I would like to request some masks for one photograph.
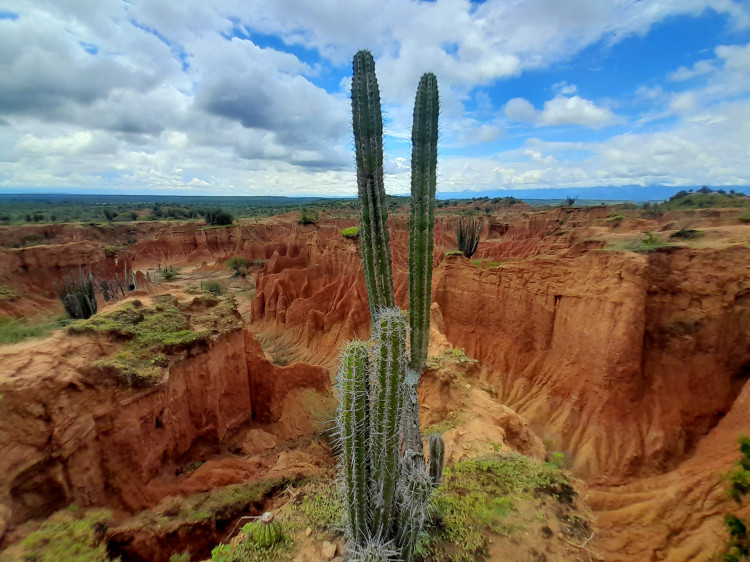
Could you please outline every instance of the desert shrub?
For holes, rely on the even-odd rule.
[[[219,281],[205,281],[201,283],[201,290],[212,293],[218,296],[222,295],[225,291],[224,285]]]
[[[118,215],[117,211],[109,210],[110,209],[105,209],[104,208],[103,213],[107,221],[113,221],[117,216]]]
[[[72,318],[81,319],[85,319],[89,318],[97,312],[97,305],[95,293],[95,284],[93,276],[89,273],[88,275],[79,272],[78,277],[65,277],[57,288],[57,293],[66,311]]]
[[[446,256],[450,256],[463,255],[463,252],[460,250],[451,250],[446,252]]]
[[[462,216],[458,221],[456,229],[457,245],[459,250],[469,259],[476,251],[478,246],[481,224],[478,220],[472,219],[464,219]]]
[[[247,269],[249,264],[249,260],[244,257],[234,257],[226,262],[227,267],[233,270],[235,274],[244,277],[247,273]]]
[[[750,213],[744,213],[738,217],[739,221],[745,223],[750,223]]]
[[[301,213],[301,217],[299,223],[304,225],[313,224],[317,224],[319,216],[317,211],[309,209],[302,209]]]
[[[166,280],[173,280],[179,275],[179,270],[170,265],[165,268],[162,272],[162,277]]]
[[[608,215],[605,220],[607,222],[613,222],[611,223],[619,224],[624,218],[624,216],[614,211]]]
[[[205,215],[205,220],[208,225],[216,226],[220,226],[232,224],[234,218],[232,214],[223,210],[219,207],[206,210]]]
[[[344,238],[351,239],[355,239],[359,237],[359,227],[355,226],[340,230],[340,232]]]
[[[682,228],[669,236],[670,239],[681,239],[692,240],[697,239],[703,236],[705,232],[693,229]]]

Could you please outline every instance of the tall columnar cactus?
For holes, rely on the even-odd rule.
[[[395,307],[389,233],[387,227],[387,211],[383,172],[382,121],[379,88],[375,71],[374,59],[369,51],[358,51],[353,60],[352,99],[353,125],[357,171],[358,194],[361,205],[360,228],[362,256],[371,312],[373,318],[378,307]]]
[[[432,482],[425,466],[419,425],[418,382],[426,357],[429,334],[435,188],[436,180],[438,99],[436,78],[427,73],[420,82],[414,111],[410,272],[410,291],[412,338],[411,364],[407,355],[407,327],[403,314],[395,306],[390,245],[383,181],[382,124],[379,94],[372,55],[362,50],[354,57],[352,91],[353,122],[356,151],[358,190],[361,207],[360,228],[362,255],[372,317],[373,338],[370,344],[357,341],[347,344],[342,354],[338,376],[339,406],[337,419],[340,451],[339,471],[347,512],[347,537],[353,560],[411,560],[428,511]]]
[[[426,362],[429,337],[432,274],[434,237],[433,233],[437,167],[437,147],[439,103],[437,80],[433,73],[425,73],[420,80],[414,105],[412,135],[411,215],[410,220],[410,290],[411,366],[416,372],[421,372]]]
[[[429,473],[433,485],[437,486],[441,483],[444,463],[444,456],[445,446],[443,438],[441,434],[432,434],[429,439]]]

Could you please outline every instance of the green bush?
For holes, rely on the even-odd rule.
[[[303,209],[301,212],[301,217],[299,223],[304,225],[313,224],[317,224],[319,216],[317,211],[309,209]]]
[[[359,238],[359,227],[355,226],[340,230],[340,232],[345,238],[350,239],[354,239]]]
[[[220,226],[232,224],[234,218],[232,214],[223,210],[219,207],[206,210],[205,215],[205,222],[210,225],[215,226]]]
[[[225,288],[223,284],[219,281],[205,281],[201,283],[201,290],[212,293],[218,296],[224,294]]]
[[[234,257],[226,262],[227,267],[233,270],[235,274],[244,277],[247,273],[247,269],[249,264],[249,260],[244,257]]]

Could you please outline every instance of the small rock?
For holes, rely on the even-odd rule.
[[[344,557],[342,556],[337,556],[331,561],[334,562],[344,562]]]
[[[335,557],[336,551],[336,546],[328,541],[325,541],[322,546],[321,553],[325,560],[331,560]]]
[[[560,539],[564,539],[564,536],[562,532],[559,532],[558,534],[558,538]]]
[[[307,537],[311,536],[312,532],[312,530],[309,526],[305,531],[305,536]]]
[[[468,390],[472,387],[471,386],[468,382],[465,386],[465,389]]]

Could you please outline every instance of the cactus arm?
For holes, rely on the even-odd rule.
[[[389,232],[387,226],[387,210],[383,174],[382,119],[379,90],[373,58],[369,51],[358,51],[353,60],[352,99],[353,124],[357,172],[358,194],[361,205],[360,226],[361,248],[371,314],[373,318],[378,307],[395,307]]]
[[[374,355],[371,388],[373,399],[371,403],[371,443],[373,520],[372,529],[375,536],[388,537],[394,524],[395,506],[395,495],[398,478],[399,444],[399,428],[402,410],[401,380],[407,367],[406,342],[407,329],[405,319],[398,308],[379,309],[375,316]]]
[[[437,167],[437,150],[439,103],[437,80],[434,74],[426,73],[421,77],[415,98],[412,133],[411,215],[410,222],[410,287],[411,366],[420,375],[426,361],[429,336],[431,289],[434,238],[433,234]]]
[[[355,544],[364,545],[369,537],[369,472],[368,437],[370,429],[368,398],[369,374],[369,349],[365,342],[355,340],[347,344],[342,353],[337,378],[339,394],[339,404],[337,414],[338,439],[340,450],[339,463],[342,489],[348,514],[347,529],[348,536]]]

